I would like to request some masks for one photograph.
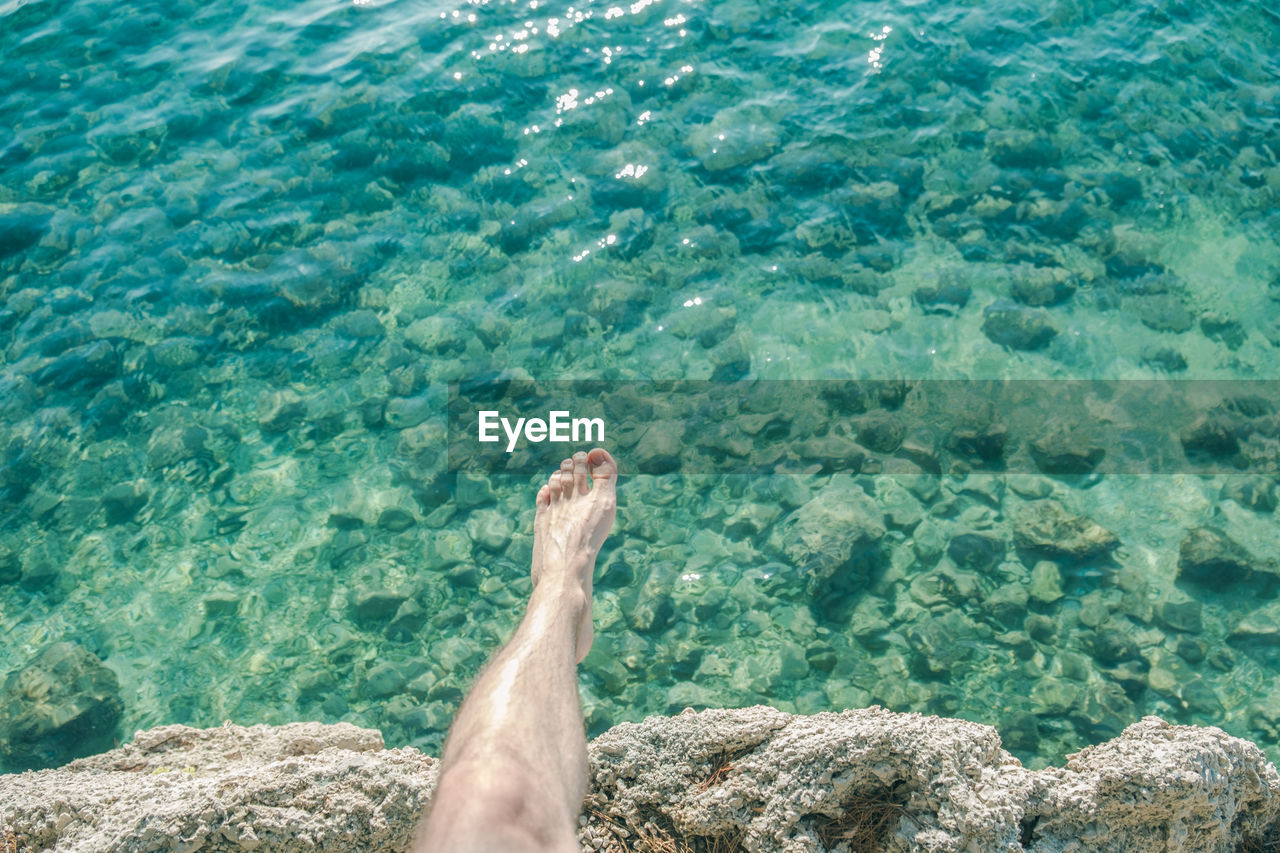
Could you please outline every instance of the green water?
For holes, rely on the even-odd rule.
[[[436,754],[461,696],[488,654],[511,632],[526,594],[534,480],[446,476],[445,384],[498,371],[541,380],[942,378],[1273,379],[1280,340],[1280,19],[1263,3],[535,2],[190,3],[0,2],[0,669],[16,673],[57,640],[82,645],[117,675],[122,715],[111,736],[165,723],[351,721]],[[1280,756],[1280,604],[1268,570],[1217,586],[1179,576],[1180,548],[1192,529],[1217,530],[1262,566],[1276,550],[1274,428],[1258,427],[1249,476],[1106,476],[1089,488],[1029,473],[930,475],[907,467],[752,478],[649,475],[623,477],[618,522],[597,572],[596,644],[581,673],[589,730],[683,708],[760,703],[805,713],[874,704],[990,722],[1034,766],[1111,735],[1142,714],[1222,727]],[[802,580],[781,531],[856,487],[889,519],[876,547],[821,584]],[[1046,569],[1012,545],[1021,507],[1048,494],[1119,539],[1106,565],[1060,559]],[[1001,545],[991,561],[957,564],[957,538],[978,533]],[[8,718],[33,701],[15,675],[0,698]]]

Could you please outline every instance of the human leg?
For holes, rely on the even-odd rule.
[[[576,851],[576,819],[585,789],[586,747],[583,719],[577,688],[576,666],[591,646],[591,592],[595,558],[613,522],[616,504],[616,464],[606,451],[596,449],[565,461],[537,494],[532,574],[534,585],[527,610],[513,637],[483,670],[459,710],[445,746],[441,774],[429,816],[415,844],[414,851],[511,850]]]

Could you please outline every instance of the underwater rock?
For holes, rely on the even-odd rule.
[[[361,589],[352,596],[351,607],[352,615],[357,623],[366,628],[387,622],[394,616],[400,607],[409,597],[404,594],[384,589]]]
[[[1178,690],[1178,696],[1184,708],[1190,712],[1214,718],[1219,718],[1224,714],[1225,710],[1215,688],[1208,682],[1200,676],[1193,676],[1188,680],[1181,684]]]
[[[426,660],[419,659],[406,661],[386,661],[376,664],[366,672],[363,688],[368,694],[380,698],[389,698],[403,693],[407,685],[416,678],[429,671],[430,667]]]
[[[493,503],[496,497],[489,479],[481,473],[464,470],[458,472],[456,476],[456,487],[454,495],[455,502],[460,510]]]
[[[902,235],[905,225],[906,204],[899,187],[895,182],[885,180],[866,184],[853,184],[840,190],[833,194],[840,204],[840,218],[859,244],[874,244],[880,240]]]
[[[1134,661],[1140,658],[1138,646],[1132,638],[1119,629],[1104,627],[1095,632],[1080,635],[1081,644],[1095,659],[1105,664],[1112,664],[1128,661]]]
[[[878,453],[893,453],[901,444],[905,434],[905,424],[900,417],[881,410],[875,410],[860,418],[856,425],[856,436],[859,443]]]
[[[1272,603],[1252,611],[1244,616],[1231,631],[1231,639],[1238,642],[1251,643],[1262,645],[1280,645],[1280,606]]]
[[[665,159],[648,146],[634,142],[626,142],[602,152],[586,163],[587,174],[591,178],[590,189],[591,200],[598,211],[607,212],[630,210],[651,211],[662,208],[669,185],[667,170],[656,165]],[[651,246],[653,238],[651,234],[647,239]],[[579,180],[574,186],[583,186]]]
[[[818,286],[827,287],[837,287],[843,285],[847,271],[845,265],[835,260],[817,252],[811,252],[792,261],[789,265],[790,270],[795,274]]]
[[[1006,485],[1003,477],[983,472],[969,472],[960,483],[949,483],[950,489],[958,496],[974,498],[995,510],[1001,510]],[[964,522],[968,517],[975,523],[985,524],[990,517],[986,511],[979,507],[970,507],[961,514],[960,521]]]
[[[926,566],[932,566],[939,559],[947,544],[946,538],[942,528],[939,523],[931,519],[924,519],[915,530],[910,543],[915,554],[922,564]]]
[[[654,299],[653,287],[643,282],[609,279],[597,283],[592,287],[588,309],[590,314],[597,319],[605,330],[629,331],[639,325],[645,317],[645,311]],[[615,214],[611,221],[611,231],[613,220],[623,214]],[[641,214],[640,210],[623,212]]]
[[[514,523],[508,514],[498,510],[479,510],[472,513],[466,523],[466,530],[471,539],[480,547],[495,553],[500,553],[507,547],[516,531]]]
[[[774,551],[785,555],[789,564],[809,574],[811,590],[837,573],[849,570],[860,560],[874,553],[886,531],[878,505],[848,476],[836,475],[828,485],[815,493],[811,500],[787,516],[773,531],[768,544]]]
[[[1044,312],[1002,301],[998,301],[984,309],[982,331],[992,342],[1016,350],[1031,351],[1045,348],[1058,332]]]
[[[1248,579],[1256,572],[1275,572],[1274,564],[1260,560],[1224,533],[1210,528],[1199,527],[1190,531],[1179,548],[1178,576],[1203,586],[1221,590]]]
[[[1079,685],[1057,678],[1045,677],[1037,681],[1030,691],[1030,707],[1034,713],[1046,715],[1056,715],[1063,714],[1078,706],[1082,692]]]
[[[966,617],[957,610],[948,610],[944,616],[927,618],[920,623],[912,626],[906,632],[907,641],[914,653],[913,668],[923,677],[934,677],[942,675],[958,676],[960,668],[974,656],[974,642],[978,637],[977,627]]]
[[[1141,350],[1140,359],[1144,365],[1170,373],[1185,371],[1188,366],[1186,359],[1181,353],[1172,348],[1147,345]]]
[[[265,392],[257,399],[257,423],[264,432],[283,432],[301,423],[306,417],[306,404],[296,392],[291,389],[282,389],[277,391]]]
[[[1003,560],[1006,550],[1005,542],[992,536],[975,533],[962,533],[952,538],[948,546],[947,554],[956,565],[963,568],[979,571],[987,571]]]
[[[403,332],[405,342],[423,352],[439,355],[451,355],[460,353],[464,350],[466,341],[457,318],[441,315],[434,315],[415,320]]]
[[[1223,412],[1210,412],[1200,416],[1189,426],[1180,433],[1179,438],[1184,450],[1189,456],[1231,457],[1240,451],[1240,445],[1237,435],[1238,425],[1235,418]]]
[[[733,538],[744,539],[759,535],[772,528],[782,512],[782,508],[776,504],[757,501],[746,502],[724,521],[724,532]]]
[[[358,340],[365,340],[380,337],[385,334],[385,329],[376,312],[368,309],[359,309],[337,316],[333,321],[333,327],[339,334],[345,337]]]
[[[209,448],[209,443],[213,437],[209,430],[197,425],[170,424],[157,427],[147,442],[147,463],[154,468],[162,468],[174,465],[187,460],[198,459],[207,459],[213,456]]]
[[[70,349],[84,345],[94,340],[95,336],[87,324],[81,324],[77,323],[57,329],[45,335],[27,350],[24,354],[33,350],[40,355],[46,357],[52,357],[60,355]]]
[[[1199,634],[1202,630],[1201,603],[1193,599],[1186,600],[1165,600],[1158,603],[1154,610],[1157,619],[1164,625],[1173,630],[1195,634]]]
[[[1040,267],[1022,264],[1012,270],[1011,294],[1014,300],[1024,305],[1035,307],[1042,307],[1055,305],[1069,300],[1077,288],[1076,278],[1069,272],[1059,267]]]
[[[693,133],[690,143],[694,155],[708,172],[721,172],[761,161],[769,157],[779,144],[779,133],[776,125],[751,111],[734,107],[719,111],[709,125]]]
[[[1205,660],[1208,645],[1201,639],[1189,637],[1180,637],[1176,649],[1178,655],[1188,663],[1197,664]]]
[[[937,282],[916,288],[912,295],[913,299],[927,313],[955,314],[967,304],[972,294],[972,287],[966,282],[953,275],[943,275]]]
[[[826,644],[820,643],[809,645],[804,654],[806,662],[816,670],[829,673],[834,669],[839,660],[835,649]]]
[[[1038,468],[1044,473],[1053,476],[1090,474],[1105,455],[1103,448],[1093,445],[1076,432],[1061,430],[1042,437],[1029,444],[1029,451]]]
[[[588,200],[582,191],[569,191],[534,199],[520,206],[512,215],[504,217],[498,224],[498,231],[488,236],[506,255],[515,255],[537,245],[553,230],[566,225],[589,211]],[[602,195],[594,200],[603,201],[606,196]]]
[[[790,143],[771,158],[767,165],[767,173],[770,180],[798,195],[805,196],[844,185],[852,179],[852,169],[823,146],[807,142]]]
[[[231,590],[220,590],[204,596],[202,600],[202,606],[208,623],[226,622],[238,616],[242,600],[241,595]]]
[[[1232,500],[1243,506],[1263,514],[1272,513],[1277,507],[1277,500],[1275,483],[1271,478],[1258,475],[1233,476],[1229,474],[1221,492],[1221,499]]]
[[[1026,129],[1009,129],[1007,130],[992,130],[987,134],[986,142],[992,161],[997,165],[1007,168],[1040,169],[1052,168],[1061,160],[1062,152],[1049,138]]]
[[[1220,342],[1232,350],[1237,350],[1246,341],[1246,333],[1242,325],[1238,321],[1215,312],[1210,312],[1201,317],[1200,324],[1201,331],[1209,338]]]
[[[999,586],[982,599],[983,611],[997,624],[1008,628],[1021,627],[1025,628],[1025,624],[1030,618],[1026,616],[1029,597],[1028,590],[1022,584],[1006,583]],[[1029,636],[1044,642],[1043,632],[1038,632],[1039,636],[1033,635],[1028,631]]]
[[[408,599],[401,603],[387,627],[385,633],[388,638],[394,641],[407,641],[413,638],[424,626],[432,614],[414,599]]]
[[[631,450],[631,457],[637,471],[647,474],[662,474],[679,470],[686,449],[683,443],[684,427],[683,422],[672,420],[653,422],[644,432]]]
[[[1122,207],[1132,201],[1141,199],[1143,195],[1143,189],[1141,181],[1135,177],[1120,173],[1114,172],[1108,174],[1101,179],[1100,186],[1116,208]]]
[[[737,325],[737,310],[731,306],[700,305],[695,308],[679,308],[667,315],[664,326],[673,335],[682,339],[695,339],[705,348],[709,349],[715,346],[729,336]]]
[[[467,104],[450,115],[445,122],[443,142],[448,151],[450,167],[456,171],[473,172],[486,165],[511,161],[515,150],[515,140],[506,133],[499,117],[493,117],[492,110],[481,104]]]
[[[109,489],[103,496],[102,503],[108,522],[114,524],[123,523],[132,520],[139,510],[145,506],[150,496],[150,490],[146,481],[137,481],[117,484]]]
[[[1048,644],[1052,642],[1056,634],[1056,621],[1042,614],[1029,614],[1024,621],[1023,626],[1028,635],[1035,641]],[[1059,599],[1062,592],[1059,590]]]
[[[402,532],[417,523],[417,517],[412,510],[402,506],[390,506],[381,510],[377,518],[376,524],[379,528],[393,532]]]
[[[709,359],[715,367],[713,371],[713,379],[720,381],[736,381],[745,377],[750,371],[749,334],[730,337],[736,325],[736,320],[732,319],[726,323],[710,326],[697,335],[697,341],[703,347],[710,350]]]
[[[471,541],[463,531],[455,529],[445,529],[432,534],[426,546],[427,565],[434,569],[444,569],[456,564],[469,561],[471,557]]]
[[[999,413],[991,406],[980,405],[954,413],[957,423],[949,432],[945,442],[947,449],[957,454],[986,463],[997,463],[1002,459],[1008,435],[1008,429],[1001,421]]]
[[[1064,505],[1053,499],[1026,502],[1014,515],[1014,541],[1018,548],[1052,558],[1064,558],[1078,561],[1103,556],[1111,552],[1119,543],[1117,537],[1110,531],[1087,518],[1069,511]]]
[[[395,429],[408,429],[419,425],[433,416],[441,414],[439,395],[429,392],[412,397],[396,397],[388,400],[383,411],[383,416],[387,425]]]
[[[443,147],[434,141],[418,139],[411,145],[407,145],[397,148],[394,154],[386,158],[382,165],[387,177],[399,184],[410,185],[432,180],[436,181],[449,177],[449,154]]]
[[[1036,715],[1026,711],[1014,711],[1004,716],[1000,719],[998,727],[1003,743],[1020,752],[1032,752],[1037,749],[1040,739],[1039,723]]]
[[[0,544],[0,585],[17,582],[22,576],[22,561],[19,555],[7,546]]]
[[[614,236],[615,241],[610,248],[613,254],[625,261],[633,260],[645,252],[653,245],[654,235],[654,220],[643,208],[632,207],[611,213],[609,220],[609,233]],[[596,311],[589,312],[604,325],[610,324],[631,328],[643,321],[643,309],[649,306],[649,301],[643,301],[632,308],[631,313],[620,322],[616,319],[608,322]],[[748,251],[743,235],[739,234],[739,239],[744,251]]]
[[[1051,496],[1054,490],[1053,482],[1047,478],[1036,475],[1016,476],[1005,476],[1008,489],[1027,500],[1032,500],[1044,498]]]
[[[105,750],[111,746],[124,710],[117,677],[99,658],[78,644],[66,641],[48,645],[26,666],[9,674],[0,697],[0,762],[12,769],[33,769],[60,765],[74,758]]]
[[[939,487],[936,476],[941,473],[941,463],[937,439],[933,429],[921,428],[904,437],[897,454],[908,460],[924,472],[933,476],[920,476],[908,478],[907,488],[913,492],[922,503],[930,505],[937,496]]]
[[[1188,331],[1193,326],[1193,316],[1181,298],[1173,294],[1162,293],[1136,297],[1138,301],[1138,316],[1142,323],[1153,330],[1180,333]]]
[[[1072,720],[1090,737],[1113,737],[1123,730],[1127,722],[1136,716],[1136,708],[1120,685],[1113,681],[1099,681],[1086,685],[1083,695],[1083,700],[1070,715]]]
[[[88,344],[70,349],[36,372],[32,378],[39,385],[45,385],[64,390],[78,390],[95,389],[117,376],[120,371],[120,356],[108,341],[99,340]]]
[[[20,585],[25,591],[46,594],[53,600],[59,599],[68,587],[66,554],[56,541],[46,541],[42,543],[24,547],[21,551]]]
[[[907,489],[902,487],[896,479],[882,478],[876,482],[875,492],[878,503],[884,508],[886,525],[891,529],[910,535],[923,520],[923,511],[917,500]]]
[[[49,230],[49,225],[55,211],[51,208],[35,204],[23,204],[11,205],[5,204],[0,209],[0,260],[20,253],[36,245]]]
[[[1060,570],[1056,563],[1042,560],[1036,563],[1030,574],[1029,594],[1031,598],[1043,604],[1051,604],[1061,599],[1064,595],[1061,586],[1062,580]]]

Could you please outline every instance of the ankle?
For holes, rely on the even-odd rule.
[[[591,605],[586,593],[577,577],[566,575],[558,577],[545,577],[534,587],[530,601],[530,607],[545,605],[551,606],[560,611],[568,611],[576,618]]]

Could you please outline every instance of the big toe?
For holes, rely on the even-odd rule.
[[[594,448],[587,455],[586,461],[589,468],[594,488],[606,488],[612,491],[615,487],[617,476],[617,468],[615,460],[607,451],[601,448]]]

